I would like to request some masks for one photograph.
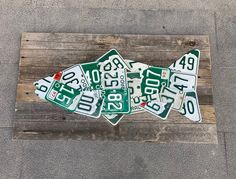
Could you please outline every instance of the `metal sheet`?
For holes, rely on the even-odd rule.
[[[124,116],[123,114],[104,114],[103,116],[108,122],[114,126],[116,126],[121,120]]]
[[[197,76],[199,67],[200,53],[200,51],[196,49],[190,51],[184,55],[168,68],[175,72],[179,72],[181,73],[195,75]]]
[[[101,96],[101,90],[92,90],[90,91],[83,91],[80,99],[76,108],[75,113],[81,114],[84,115],[95,118],[99,118],[101,114],[104,100]]]
[[[154,100],[147,102],[143,102],[141,105],[141,107],[145,109],[148,112],[164,120],[166,120],[172,107],[173,103],[168,103],[162,102],[155,100]]]
[[[161,92],[160,95],[161,101],[167,103],[173,103],[173,104],[172,108],[176,110],[178,110],[182,109],[183,104],[185,96],[186,93],[185,93],[181,91],[172,89],[173,88],[164,87]]]
[[[198,101],[197,93],[194,91],[190,92],[187,92],[186,95],[184,102],[183,107],[179,112],[186,117],[192,121],[196,122],[200,122],[202,121],[201,112],[200,114],[200,109]]]
[[[51,86],[46,95],[45,99],[48,101],[72,112],[74,112],[76,108],[82,94],[81,91],[76,90],[65,84],[61,83],[57,81],[54,81]]]

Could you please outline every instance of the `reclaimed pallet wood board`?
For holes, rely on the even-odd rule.
[[[92,34],[70,33],[23,33],[21,40],[19,71],[15,109],[14,130],[14,139],[50,139],[103,140],[126,141],[152,142],[161,143],[179,142],[182,143],[217,143],[217,135],[215,111],[213,104],[211,64],[210,45],[208,36],[200,35],[141,35],[119,34]],[[167,120],[163,121],[147,113],[143,113],[127,116],[115,127],[112,126],[106,121],[102,117],[97,120],[84,116],[70,113],[58,107],[40,100],[34,93],[35,88],[32,83],[37,80],[73,65],[75,64],[93,61],[112,48],[116,48],[125,59],[131,59],[155,66],[169,67],[176,60],[186,52],[192,49],[197,48],[201,51],[201,55],[198,78],[198,85],[197,90],[203,121],[202,123],[194,123],[173,110]]]

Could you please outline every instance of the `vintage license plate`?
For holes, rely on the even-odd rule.
[[[51,86],[53,82],[53,77],[49,76],[49,77],[44,78],[37,81],[33,83],[36,87],[35,93],[40,99],[45,100],[46,95]]]
[[[83,73],[84,73],[89,84],[90,89],[94,90],[98,90],[102,88],[101,85],[101,72],[99,70],[98,62],[92,62],[88,63],[85,63],[81,64],[81,69],[82,67]]]
[[[188,91],[192,91],[196,89],[197,83],[197,79],[195,75],[184,74],[175,72],[174,72],[172,74],[171,72],[170,82],[170,86],[169,86],[170,88],[186,92]]]
[[[124,116],[123,114],[106,114],[102,116],[110,123],[114,126],[118,124]]]
[[[160,101],[160,97],[159,94],[151,94],[153,95],[137,96],[131,99],[131,114],[140,113],[140,112],[144,112],[144,108],[141,107],[141,104],[149,101]]]
[[[145,110],[139,105],[143,102],[145,102],[153,100],[161,100],[159,99],[159,95],[158,93],[154,94],[147,95],[143,95],[141,89],[141,85],[142,79],[138,77],[139,73],[129,73],[127,74],[128,80],[128,85],[130,90],[131,100],[131,114],[142,112]]]
[[[143,71],[142,76],[141,91],[143,95],[148,95],[158,93],[160,93],[161,88],[164,86],[169,86],[169,83],[170,71],[168,68],[154,67],[149,67],[149,68]]]
[[[140,107],[140,103],[144,101],[140,98],[142,98],[142,94],[140,86],[141,86],[141,82],[142,80],[140,76],[140,73],[127,73],[128,85],[130,90],[131,102],[131,114],[132,114],[144,111],[142,110],[144,109]],[[144,99],[147,97],[143,96]]]
[[[136,72],[140,73],[142,74],[144,70],[152,66],[139,62],[134,61],[132,60],[126,59],[124,60],[129,67],[130,70],[128,71],[133,73]]]
[[[131,98],[133,98],[137,96],[142,96],[141,85],[142,79],[140,78],[140,74],[138,73],[127,73],[128,86],[130,90]]]
[[[89,87],[89,82],[88,82],[84,73],[80,65],[75,65],[62,71],[61,77],[57,79],[58,81],[71,87],[77,90],[81,90],[85,89]]]
[[[192,50],[186,54],[172,64],[169,68],[170,69],[173,71],[182,73],[186,74],[190,74],[198,76],[197,75],[199,66],[200,52],[199,50]]]
[[[54,81],[46,96],[46,100],[68,110],[72,112],[74,112],[76,108],[81,96],[81,92],[65,84],[63,84],[57,81]]]
[[[142,80],[140,72],[129,72],[128,74],[127,72],[128,85],[130,90],[131,100],[131,114],[142,112],[145,110],[139,105],[143,102],[145,102],[149,100],[155,100],[160,95],[155,94],[149,95],[143,95],[141,89],[141,84]]]
[[[84,115],[95,118],[99,118],[101,114],[102,109],[104,100],[101,96],[101,90],[91,90],[89,91],[83,91],[77,106],[75,112],[76,113]]]
[[[179,112],[186,117],[191,120],[195,122],[200,122],[202,121],[201,112],[200,114],[200,109],[198,101],[197,93],[194,91],[190,92],[187,92],[186,95],[184,102],[183,107]]]
[[[98,62],[100,66],[100,70],[101,72],[104,71],[109,71],[119,69],[129,69],[129,67],[125,62],[124,60],[118,52],[114,49],[113,49],[109,51],[97,60],[96,62]]]
[[[121,89],[107,89],[103,91],[103,95],[104,101],[102,113],[104,114],[119,113],[126,114],[130,113],[131,109],[130,108],[130,93],[128,88],[125,88]]]
[[[126,69],[118,69],[116,70],[110,71],[106,71],[102,72],[102,87],[103,89],[107,89],[128,88],[128,84],[127,79]]]
[[[115,89],[122,88],[128,88],[128,84],[127,80],[126,69],[129,69],[127,65],[124,61],[122,57],[120,56],[116,50],[111,50],[100,58],[97,61],[99,65],[101,74],[101,85],[103,89],[112,89],[117,88]]]
[[[182,108],[185,96],[186,93],[185,93],[181,91],[172,89],[167,87],[163,87],[163,89],[162,89],[160,94],[161,102],[168,103],[173,103],[173,104],[172,108],[176,110],[180,110]]]
[[[161,102],[156,100],[152,100],[154,101],[145,102],[140,105],[143,108],[148,112],[164,120],[167,119],[167,118],[172,107],[173,103],[169,103]]]

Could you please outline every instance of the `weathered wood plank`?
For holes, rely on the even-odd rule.
[[[95,59],[103,54],[107,51],[107,49],[99,50],[92,50],[94,51],[76,49],[70,50],[72,49],[66,49],[62,50],[58,49],[32,49],[28,48],[30,49],[21,49],[21,53],[22,57],[35,57],[33,58],[42,57],[42,58],[49,57],[62,57],[60,56],[66,57],[70,56],[71,57],[78,57],[78,56],[82,57],[86,57],[91,54],[91,57],[89,56],[90,61],[94,56],[94,60]],[[127,50],[118,49],[120,53],[121,51],[124,58],[131,57],[129,58],[134,58],[134,55],[139,58],[141,57],[144,59],[148,57],[148,59],[152,57],[159,60],[162,59],[162,60],[175,59],[179,58],[182,53],[186,53],[186,49],[173,50],[167,51],[169,50],[158,49],[154,51],[139,51],[139,53],[131,51],[128,52]],[[201,57],[204,59],[209,59],[210,57],[210,51],[208,50],[202,50],[201,53],[202,51]],[[187,51],[193,49],[193,47],[188,47]],[[44,53],[40,52],[44,51]],[[129,54],[131,53],[132,55]]]
[[[16,108],[16,112],[14,124],[14,138],[19,139],[66,139],[70,138],[74,139],[105,140],[137,141],[148,142],[159,142],[163,143],[172,142],[217,143],[215,110],[213,106],[212,91],[211,61],[209,40],[208,36],[180,35],[152,35],[106,34],[85,34],[63,33],[23,33],[22,36],[20,57],[19,80],[17,88]],[[58,107],[40,100],[34,93],[34,87],[31,83],[37,80],[78,63],[93,61],[112,48],[117,48],[124,58],[142,62],[156,66],[168,67],[184,53],[194,48],[201,49],[201,59],[199,68],[198,85],[197,89],[203,121],[201,124],[193,123],[175,111],[171,111],[169,118],[165,122],[147,113],[143,113],[132,115],[127,115],[118,126],[113,127],[103,119],[96,120],[80,115],[70,113]]]
[[[30,122],[16,122],[15,124],[14,139],[58,139],[58,137],[61,139],[91,140],[107,140],[132,141],[147,142],[170,143],[217,143],[216,125],[212,124],[197,124],[199,125],[191,124],[158,124],[154,122],[136,122],[132,121],[119,124],[115,127],[110,126],[108,123],[104,122],[99,123],[95,122],[72,122],[64,121],[62,122],[36,122],[38,123]]]
[[[91,118],[81,115],[68,112],[63,109],[56,106],[52,104],[46,102],[38,103],[39,102],[24,103],[20,102],[22,103],[16,103],[16,107],[17,115],[16,117],[17,121],[28,121],[26,120],[35,121],[41,121],[39,122],[46,121],[65,121],[63,120],[70,121],[92,121],[103,122],[106,120],[103,118],[95,119]],[[164,121],[148,113],[142,113],[130,115],[126,115],[122,120],[121,122],[134,121],[143,121],[141,122],[149,121],[153,121],[157,123],[181,123],[183,124],[188,123],[192,123],[191,121],[187,119],[176,111],[172,110],[169,115],[168,120]],[[200,105],[200,108],[203,119],[203,123],[215,123],[215,114],[214,107],[211,105]]]
[[[104,51],[112,48],[116,48],[120,51],[122,51],[122,55],[132,52],[160,52],[173,52],[180,51],[185,52],[191,49],[195,48],[199,48],[203,52],[210,52],[209,41],[208,36],[169,36],[147,35],[108,35],[76,34],[68,34],[68,38],[65,37],[65,34],[41,34],[39,39],[37,36],[39,35],[31,34],[27,34],[22,36],[22,50],[27,49],[34,49],[38,50],[42,49],[49,50],[62,50],[91,51],[92,53],[96,51]],[[33,37],[36,36],[36,38]]]
[[[178,47],[185,48],[188,46],[194,48],[194,46],[199,46],[200,50],[209,50],[209,40],[208,36],[200,35],[197,36],[193,35],[142,35],[120,34],[90,34],[68,33],[22,33],[22,49],[29,48],[31,43],[35,49],[40,48],[40,43],[38,47],[36,42],[51,42],[55,43],[55,47],[54,45],[50,48],[50,43],[46,43],[47,49],[52,49],[56,49],[56,44],[66,43],[75,44],[84,44],[86,45],[79,50],[87,50],[91,48],[86,48],[89,44],[93,50],[96,45],[118,45],[122,46],[141,47],[145,46],[149,47],[153,46],[154,47],[160,46],[166,48],[162,48],[165,52],[169,49],[177,49]],[[94,50],[100,49],[99,47]],[[73,47],[69,45],[69,48]],[[58,46],[61,48],[61,45]]]
[[[185,49],[186,51],[190,48],[188,47],[194,48],[198,48],[203,51],[203,49],[201,48],[207,48],[205,47],[201,47],[196,45],[192,46],[188,45],[185,46],[187,47],[183,47],[177,43],[166,44],[170,45],[172,46],[168,46],[164,44],[158,44],[154,46],[135,45],[127,43],[126,45],[120,44],[115,44],[109,43],[111,44],[100,43],[94,44],[87,42],[89,43],[83,42],[85,43],[80,43],[60,42],[55,42],[35,41],[22,41],[22,49],[48,49],[53,50],[57,49],[64,50],[70,49],[68,50],[76,50],[78,49],[88,51],[92,51],[108,49],[115,48],[121,51],[126,51],[124,50],[131,51],[138,51],[142,52],[143,51],[150,52],[155,51],[166,48],[165,52],[166,51],[176,51]],[[188,42],[183,42],[186,43]]]
[[[67,50],[41,50],[29,49],[21,50],[21,66],[29,66],[27,67],[36,66],[40,66],[55,65],[67,67],[74,64],[92,61],[96,59],[106,52],[106,50],[102,51],[89,51]],[[144,63],[150,62],[150,65],[157,65],[165,67],[169,66],[183,54],[186,52],[180,51],[169,52],[167,51],[143,52],[138,52],[140,53],[134,52],[120,51],[123,57],[127,59],[134,59],[135,61],[146,62]],[[200,69],[204,68],[210,69],[210,61],[209,52],[201,52],[201,58]]]

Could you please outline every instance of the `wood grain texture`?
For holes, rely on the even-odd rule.
[[[87,122],[83,121],[79,122],[74,122],[62,121],[57,123],[53,121],[45,122],[38,122],[37,123],[28,121],[26,122],[15,122],[14,139],[59,139],[57,138],[65,139],[88,140],[98,140],[131,141],[147,142],[168,143],[217,143],[217,137],[216,126],[211,124],[169,124],[150,122],[140,122],[134,121],[119,123],[116,127],[111,127],[111,125],[106,122],[97,123],[93,121]]]
[[[108,34],[89,34],[67,33],[23,33],[21,43],[18,86],[17,85],[16,111],[14,125],[14,138],[19,139],[65,139],[69,138],[78,139],[88,139],[132,141],[153,142],[160,142],[165,143],[170,142],[217,143],[215,111],[213,105],[212,89],[211,60],[209,40],[208,36],[192,35],[152,35]],[[96,120],[80,115],[70,113],[58,107],[40,100],[34,93],[35,88],[32,83],[37,80],[78,63],[93,61],[112,48],[116,48],[125,59],[131,59],[152,65],[166,67],[170,66],[176,60],[185,53],[190,50],[196,48],[200,49],[201,55],[198,78],[198,87],[197,89],[203,121],[201,124],[193,123],[175,111],[171,111],[170,115],[166,121],[162,121],[147,113],[126,116],[117,127],[113,127],[102,118]]]

